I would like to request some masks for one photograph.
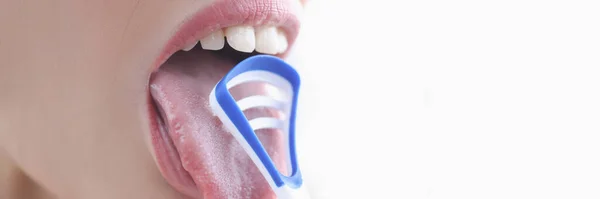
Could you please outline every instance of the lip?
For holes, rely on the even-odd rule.
[[[292,47],[298,34],[300,23],[298,17],[301,7],[299,1],[295,0],[219,0],[209,5],[207,5],[188,17],[183,19],[181,25],[164,46],[156,60],[150,69],[148,78],[173,54],[181,49],[188,43],[192,41],[198,40],[216,30],[227,27],[237,25],[248,25],[256,27],[266,25],[278,27],[282,29],[286,34],[288,40],[289,46],[288,50]],[[170,137],[161,129],[164,125],[160,125],[161,119],[149,90],[147,90],[147,105],[150,127],[150,140],[152,147],[152,153],[163,176],[170,185],[180,192],[190,197],[196,198],[200,198],[202,194],[197,189],[190,175],[183,167],[179,155],[173,145]],[[285,57],[287,52],[278,56]]]
[[[281,28],[286,34],[290,48],[288,50],[292,47],[298,34],[300,26],[299,15],[301,6],[297,0],[219,0],[207,6],[189,17],[183,20],[181,25],[165,46],[160,54],[151,70],[153,73],[174,53],[181,49],[188,43],[206,36],[212,32],[219,29],[235,25],[245,25],[256,26],[269,25]],[[292,4],[298,3],[297,6]]]

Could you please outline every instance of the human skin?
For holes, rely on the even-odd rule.
[[[50,1],[30,0],[0,0],[0,199],[24,198],[32,199],[45,198],[76,199],[189,198],[174,188],[165,180],[158,167],[153,153],[148,144],[150,127],[147,108],[148,79],[155,57],[185,18],[212,4],[213,0],[55,0]]]

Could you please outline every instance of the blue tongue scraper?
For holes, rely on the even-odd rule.
[[[295,132],[295,116],[300,80],[299,75],[295,69],[277,57],[268,55],[257,55],[246,59],[238,64],[215,86],[210,95],[210,106],[215,115],[219,117],[227,131],[231,133],[256,165],[279,199],[310,199],[303,183],[296,155]],[[290,175],[284,175],[279,171],[256,135],[255,131],[261,129],[279,129],[283,134],[287,155],[287,167]],[[261,95],[246,97],[237,101],[232,96],[229,89],[238,85],[251,82],[260,82],[267,83],[278,88],[283,99]],[[260,117],[249,121],[242,111],[258,107],[266,107],[279,110],[284,114],[284,119],[271,117]]]

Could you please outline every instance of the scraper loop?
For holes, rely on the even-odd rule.
[[[284,115],[285,119],[281,119],[272,117],[262,117],[253,119],[249,121],[250,125],[254,131],[262,129],[277,129],[287,133],[288,129],[287,122],[290,120],[286,117],[290,115],[291,104],[293,95],[292,85],[282,77],[276,74],[266,71],[257,70],[255,71],[249,71],[236,76],[226,83],[228,90],[234,87],[244,84],[256,82],[266,83],[277,88],[280,94],[281,92],[284,99],[277,99],[272,96],[262,95],[252,95],[241,99],[236,102],[241,111],[245,111],[252,108],[269,108],[281,111]],[[289,134],[285,133],[284,136]]]
[[[225,127],[241,145],[280,199],[301,199],[309,198],[303,185],[301,175],[296,156],[295,135],[295,113],[300,81],[298,73],[289,65],[277,57],[266,55],[259,55],[248,58],[237,65],[213,88],[210,97],[210,105],[214,113],[222,122]],[[254,131],[261,129],[278,129],[283,133],[287,163],[288,175],[282,174],[277,168]],[[281,95],[277,97],[262,95],[253,95],[245,97],[236,101],[228,90],[242,84],[253,82],[267,83],[277,88]],[[248,120],[242,111],[254,108],[263,108],[265,107],[275,109],[283,113],[283,118],[269,117],[260,117]]]

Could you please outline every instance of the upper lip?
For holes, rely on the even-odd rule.
[[[257,26],[265,25],[278,27],[285,32],[290,47],[292,46],[298,34],[300,24],[298,17],[301,6],[299,0],[218,0],[211,5],[205,6],[201,9],[183,19],[181,24],[171,36],[160,50],[159,56],[155,60],[150,68],[149,77],[154,72],[172,55],[184,47],[189,42],[203,37],[218,29],[225,28],[230,26],[241,25]],[[165,158],[165,154],[156,154],[161,153],[160,146],[155,145],[162,139],[158,129],[157,119],[159,115],[156,111],[152,97],[148,91],[147,98],[149,117],[151,125],[151,134],[154,153],[157,159],[157,163],[159,167],[164,168],[168,167],[164,161],[158,159]],[[170,183],[175,183],[174,188],[189,195],[196,195],[193,190],[186,188],[181,190],[182,186],[189,186],[190,181],[181,178],[180,176],[190,175],[186,173],[179,173],[180,177],[163,173]],[[297,3],[299,5],[291,5]]]
[[[291,4],[300,2],[296,0],[218,0],[218,1],[200,10],[183,20],[177,31],[172,36],[164,47],[151,68],[151,72],[156,71],[160,65],[164,63],[171,55],[181,49],[189,42],[203,37],[218,29],[236,25],[244,25],[255,26],[267,25],[279,27],[284,31],[287,37],[289,46],[292,46],[298,34],[300,26],[299,17],[299,7]]]

